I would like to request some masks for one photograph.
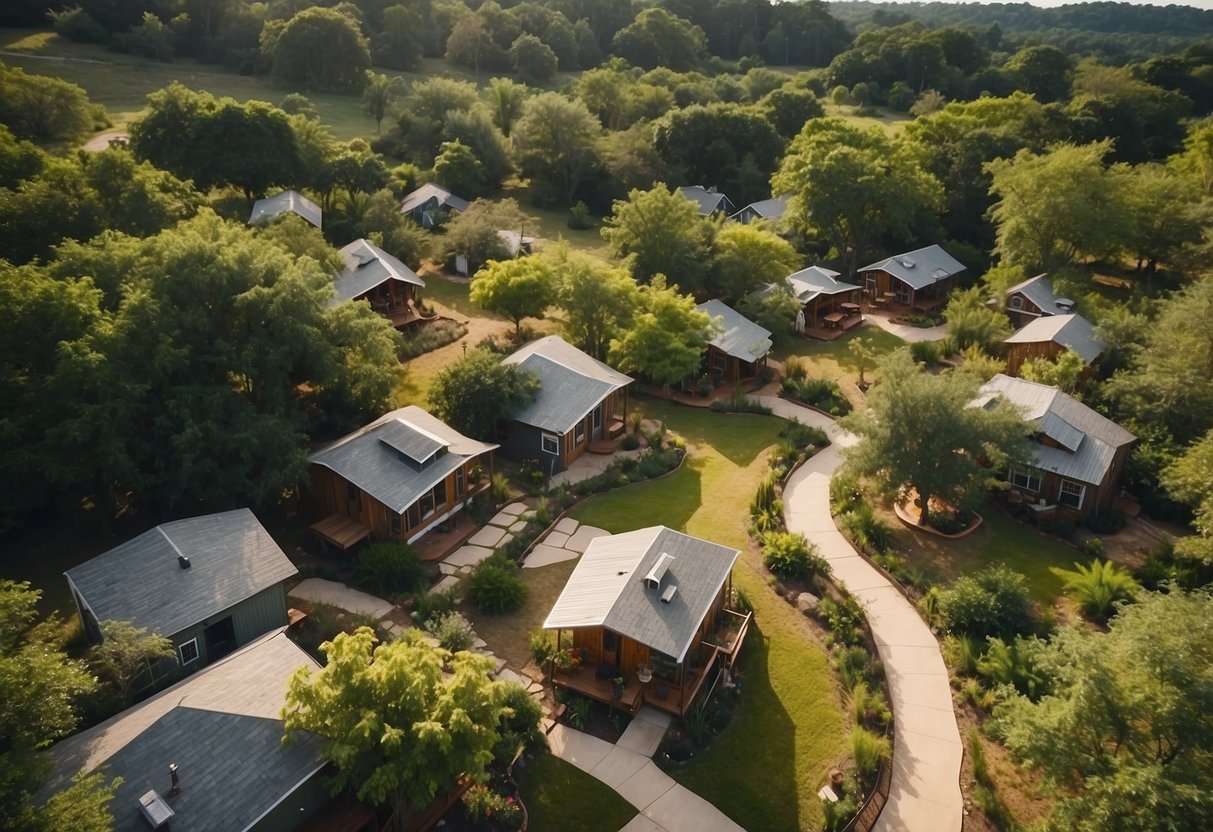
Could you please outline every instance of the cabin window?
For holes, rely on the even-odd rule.
[[[905,283],[898,282],[896,288],[898,302],[905,305],[910,305],[912,298],[911,288]]]
[[[456,499],[462,498],[465,492],[465,474],[463,466],[460,466],[455,472],[455,495]]]
[[[716,352],[713,357],[713,364],[716,372],[722,374],[726,373],[728,369],[728,355],[722,352]]]
[[[1028,469],[1023,469],[1011,468],[1008,479],[1017,487],[1023,489],[1036,493],[1040,491],[1042,483],[1039,472]]]
[[[1081,509],[1084,501],[1085,493],[1085,485],[1067,480],[1062,480],[1060,486],[1059,495],[1058,500],[1060,504],[1076,509]]]
[[[389,514],[389,520],[390,534],[393,536],[398,536],[401,534],[402,520],[401,516],[394,513]]]
[[[422,519],[432,516],[435,512],[435,503],[434,492],[430,491],[423,495],[420,501],[420,510]]]
[[[408,523],[410,530],[420,525],[421,516],[419,503],[414,503],[408,510]]]
[[[677,662],[671,657],[653,650],[650,655],[650,663],[653,675],[671,682],[679,682],[678,672],[679,668]]]
[[[347,482],[347,501],[352,506],[360,506],[361,502],[361,491],[356,485]]]
[[[445,479],[437,484],[433,490],[434,502],[436,506],[445,506],[447,503],[447,484]]]
[[[199,654],[196,637],[178,646],[178,651],[181,664],[185,666],[199,660]]]
[[[592,413],[592,426],[594,430],[600,429],[602,425],[602,412],[606,404],[602,404],[595,408]]]
[[[877,279],[875,274],[869,273],[865,277],[865,290],[870,296],[875,296],[877,289]]]
[[[543,452],[555,455],[559,455],[559,438],[557,435],[548,433],[541,433],[541,447]]]
[[[584,421],[577,423],[575,437],[574,446],[577,447],[584,443],[586,434],[585,425]]]
[[[1010,298],[1010,307],[1017,310],[1022,309],[1023,305],[1023,299],[1020,295],[1015,295]]]

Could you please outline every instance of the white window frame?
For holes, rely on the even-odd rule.
[[[578,422],[575,428],[575,432],[574,447],[580,447],[585,442],[586,436],[586,429],[584,420]]]
[[[913,298],[913,291],[909,285],[901,281],[897,281],[895,291],[898,302],[904,305],[910,305]]]
[[[1011,467],[1008,472],[1008,481],[1012,483],[1015,487],[1028,491],[1039,494],[1043,485],[1043,477],[1040,472],[1030,468],[1022,469]],[[1023,477],[1024,483],[1017,481],[1016,477]],[[1035,487],[1032,487],[1032,481],[1035,481]]]
[[[546,432],[541,432],[541,448],[543,452],[555,455],[559,455],[560,451],[560,438],[558,435]]]
[[[1058,503],[1073,508],[1077,510],[1081,510],[1085,501],[1085,496],[1086,484],[1063,479],[1060,483],[1058,494]],[[1073,505],[1065,500],[1067,496],[1070,497],[1077,497],[1077,504]],[[1067,487],[1078,490],[1076,494],[1072,491],[1067,491]]]
[[[183,667],[200,660],[200,654],[197,643],[197,637],[185,642],[177,646],[179,661]],[[193,657],[187,660],[185,657],[185,648],[192,645],[193,651]]]
[[[1018,295],[1013,295],[1010,299],[1010,308],[1015,310],[1019,310],[1023,308],[1023,300],[1022,296]]]

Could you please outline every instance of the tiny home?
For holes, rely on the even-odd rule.
[[[469,202],[457,196],[437,183],[427,183],[405,196],[402,202],[401,211],[421,227],[431,229],[441,225],[452,212],[462,213],[468,209]]]
[[[707,314],[719,328],[707,342],[706,363],[707,372],[718,382],[736,384],[743,380],[756,378],[766,366],[768,354],[772,348],[771,332],[750,320],[719,300],[712,300],[698,305],[697,309]]]
[[[516,365],[539,377],[540,388],[534,401],[509,421],[498,424],[498,437],[503,455],[515,460],[538,460],[549,476],[564,470],[597,440],[609,439],[623,433],[627,407],[627,387],[634,379],[597,360],[555,335],[550,335],[528,344],[504,359],[502,363]]]
[[[764,220],[777,225],[786,211],[789,197],[785,195],[751,203],[730,216],[729,219],[742,224],[748,224],[755,221]]]
[[[1075,305],[1074,301],[1057,296],[1050,281],[1045,274],[1040,274],[1011,287],[1006,294],[1004,307],[1014,327],[1019,328],[1039,318],[1071,312]]]
[[[1032,465],[1009,467],[1006,480],[1022,495],[1024,504],[1036,515],[1055,513],[1075,519],[1082,519],[1110,506],[1118,493],[1126,459],[1136,437],[1121,427],[1070,396],[1052,387],[999,374],[981,387],[981,395],[971,406],[992,407],[1001,397],[1019,408],[1025,420],[1034,422],[1037,429],[1033,437],[1036,459]]]
[[[793,295],[801,305],[805,333],[817,336],[835,331],[839,333],[862,323],[861,290],[859,286],[840,280],[840,273],[823,267],[814,265],[789,275],[785,280]]]
[[[345,267],[334,279],[334,304],[350,301],[365,301],[377,312],[399,327],[421,320],[418,290],[425,287],[425,282],[404,263],[361,237],[339,250]]]
[[[497,445],[472,440],[417,406],[410,406],[393,411],[311,455],[309,473],[310,487],[305,498],[314,516],[323,518],[311,527],[320,537],[345,552],[365,538],[414,542],[435,526],[452,520],[474,495],[489,487]]]
[[[282,714],[289,677],[299,668],[319,671],[319,664],[280,631],[263,637],[222,660],[104,722],[59,742],[49,752],[54,767],[41,799],[69,787],[74,776],[103,770],[107,779],[121,779],[109,804],[115,832],[146,832],[154,828],[179,830],[244,830],[248,832],[283,832],[296,829],[330,801],[320,737],[302,732],[290,745],[284,744]]]
[[[322,227],[322,212],[319,206],[295,190],[287,190],[273,196],[256,201],[247,225],[257,225],[269,222],[285,213],[294,213],[318,229]]]
[[[712,216],[718,214],[730,214],[736,210],[734,205],[725,194],[719,192],[715,186],[707,187],[700,185],[684,186],[678,188],[679,193],[685,198],[695,203],[701,216]]]
[[[1042,358],[1054,362],[1062,352],[1070,351],[1080,356],[1087,365],[1090,372],[1095,372],[1091,366],[1104,352],[1107,346],[1096,335],[1093,325],[1079,314],[1062,314],[1035,318],[1004,340],[1008,375],[1017,375],[1020,367],[1027,361]]]
[[[743,644],[752,616],[733,610],[730,573],[740,551],[658,526],[592,540],[544,622],[544,629],[555,632],[558,643],[571,643],[575,667],[553,673],[554,684],[634,710],[645,704],[683,716],[722,670],[731,669]]]
[[[101,621],[127,621],[172,639],[181,670],[189,672],[218,660],[265,632],[288,624],[284,582],[298,571],[248,508],[165,523],[65,572],[86,635],[92,642],[102,642]]]
[[[899,305],[912,309],[930,309],[945,304],[958,276],[966,268],[938,245],[932,245],[920,249],[884,259],[861,268],[859,274],[864,292],[877,304]]]

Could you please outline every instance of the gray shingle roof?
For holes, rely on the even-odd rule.
[[[418,407],[409,406],[392,412],[320,450],[310,457],[310,462],[327,467],[397,513],[401,513],[470,458],[494,449],[499,446],[470,439]]]
[[[746,362],[753,363],[767,354],[772,349],[771,332],[750,320],[719,300],[715,299],[698,305],[698,309],[705,313],[722,326],[722,331],[710,339],[709,343],[729,355]]]
[[[51,750],[55,768],[42,798],[65,786],[78,771],[90,772],[103,765],[110,776],[121,775],[125,781],[112,805],[120,832],[149,829],[138,816],[137,797],[154,787],[178,813],[171,828],[182,831],[243,829],[319,767],[319,738],[304,736],[289,749],[281,745],[283,728],[280,716],[289,677],[297,667],[320,667],[280,630],[257,640],[147,700],[98,725],[57,743]],[[167,766],[171,761],[180,765],[181,795],[167,799],[169,784]]]
[[[806,303],[823,294],[828,295],[838,294],[858,290],[859,286],[839,280],[840,273],[823,267],[814,265],[793,273],[786,278],[788,284],[793,294],[802,304]]]
[[[1065,310],[1058,306],[1059,297],[1055,294],[1051,281],[1043,273],[1013,286],[1007,290],[1007,297],[1016,294],[1021,294],[1046,315],[1056,314]]]
[[[277,217],[286,212],[293,212],[317,228],[322,228],[322,213],[319,206],[295,190],[287,190],[271,197],[260,199],[255,202],[248,224],[253,225],[263,221]]]
[[[763,219],[774,220],[780,219],[786,211],[789,197],[785,195],[751,203],[729,217],[736,220],[738,216],[748,211]]]
[[[1040,431],[1070,451],[1042,445],[1036,445],[1036,467],[1081,482],[1097,485],[1103,482],[1117,449],[1134,441],[1136,437],[1115,423],[1055,388],[1020,379],[998,374],[981,388],[982,396],[974,402],[975,406],[987,406],[998,397],[1005,398],[1020,409],[1025,419],[1036,422]]]
[[[426,283],[401,261],[361,237],[339,250],[346,268],[334,279],[335,304],[360,297],[386,281],[395,279],[421,287]]]
[[[924,288],[938,281],[957,274],[964,270],[965,266],[951,256],[938,245],[931,245],[917,250],[893,256],[864,267],[859,271],[863,272],[877,270],[884,271],[894,276],[916,290]]]
[[[595,539],[586,550],[545,621],[546,629],[602,626],[682,662],[694,641],[698,628],[727,579],[740,551],[658,526]],[[647,588],[643,580],[664,553],[674,557],[657,589]],[[673,584],[678,589],[670,603],[663,603],[660,596]]]
[[[1005,339],[1007,344],[1055,342],[1081,356],[1086,363],[1090,364],[1106,350],[1106,344],[1096,336],[1093,325],[1079,314],[1062,314],[1037,317]]]
[[[567,432],[612,392],[628,385],[634,379],[598,361],[557,336],[551,335],[532,342],[504,359],[502,363],[517,365],[538,376],[541,386],[535,400],[514,419],[541,429],[563,434]]]
[[[98,620],[128,620],[169,637],[298,573],[295,567],[248,508],[165,523],[64,573],[69,577]],[[179,566],[178,555],[189,557],[190,569]]]
[[[403,213],[409,213],[422,206],[431,199],[436,200],[438,205],[447,207],[460,212],[466,211],[469,204],[466,200],[454,195],[447,189],[435,183],[427,183],[405,196],[403,200],[401,209]]]
[[[733,211],[733,205],[726,195],[714,189],[710,189],[700,185],[678,187],[678,191],[683,197],[696,203],[700,214],[704,216],[709,216],[718,211]]]

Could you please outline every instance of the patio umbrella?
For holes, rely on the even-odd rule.
[[[794,328],[797,333],[803,333],[805,329],[805,317],[803,309],[799,309],[795,321]]]

